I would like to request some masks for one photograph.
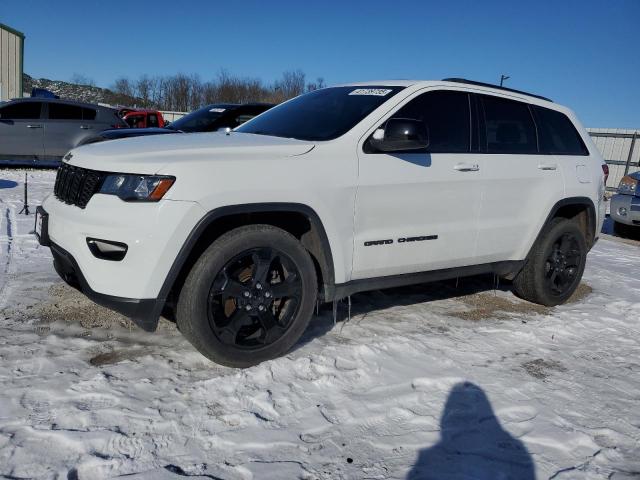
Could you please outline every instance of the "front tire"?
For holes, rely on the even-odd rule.
[[[551,221],[533,247],[523,268],[514,279],[513,284],[515,293],[522,298],[529,301],[547,306],[553,306],[564,303],[574,292],[578,286],[583,274],[588,251],[584,234],[576,223],[564,218],[556,218]]]
[[[183,334],[203,355],[217,363],[233,367],[247,367],[281,356],[290,350],[305,330],[312,315],[318,289],[314,264],[309,254],[298,240],[287,232],[269,225],[251,225],[232,230],[213,242],[195,263],[182,288],[178,301],[176,319],[178,327]]]

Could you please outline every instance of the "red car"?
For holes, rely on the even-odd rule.
[[[128,125],[131,128],[161,128],[165,126],[165,122],[161,113],[156,110],[151,110],[144,109],[140,110],[132,110],[125,113],[122,118]]]

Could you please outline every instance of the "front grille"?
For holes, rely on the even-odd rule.
[[[91,198],[100,188],[105,176],[103,172],[96,171],[82,168],[63,163],[58,170],[54,187],[54,193],[55,197],[64,203],[77,206],[84,209]]]

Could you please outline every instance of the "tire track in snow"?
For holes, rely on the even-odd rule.
[[[15,220],[12,209],[10,207],[6,207],[4,213],[0,219],[0,231],[4,230],[6,233],[5,239],[0,236],[0,262],[2,265],[2,275],[0,278],[0,309],[4,308],[6,304],[6,292],[5,292],[12,263],[13,251],[13,227]],[[6,244],[6,248],[2,248],[2,243]],[[7,225],[3,228],[2,223],[4,222]],[[3,203],[0,199],[0,203]]]

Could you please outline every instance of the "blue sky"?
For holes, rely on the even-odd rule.
[[[640,0],[551,0],[519,1],[515,0],[389,1],[348,2],[331,0],[314,2],[293,1],[117,0],[110,1],[86,0],[0,0],[0,21],[26,33],[25,72],[33,76],[67,80],[76,72],[93,79],[100,86],[110,86],[116,77],[178,73],[197,74],[203,79],[211,79],[223,68],[239,76],[259,77],[270,83],[285,70],[301,68],[310,81],[321,75],[328,84],[375,79],[402,78],[438,79],[453,76],[497,83],[502,73],[512,76],[505,85],[542,94],[573,108],[587,127],[640,128],[640,59],[638,55],[640,20]]]

